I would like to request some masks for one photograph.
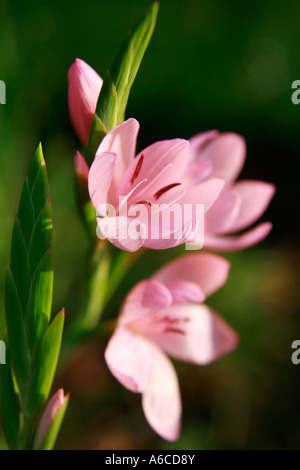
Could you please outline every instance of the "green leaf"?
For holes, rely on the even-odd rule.
[[[91,164],[93,160],[98,147],[102,140],[108,132],[109,130],[103,123],[96,113],[93,118],[91,128],[88,145],[86,151],[86,159],[89,164]]]
[[[92,161],[98,146],[105,135],[109,131],[124,120],[126,106],[131,88],[134,81],[140,65],[153,33],[156,23],[159,5],[157,1],[151,5],[146,15],[135,27],[129,35],[129,39],[122,48],[104,79],[98,101],[95,115],[92,124],[89,142],[87,149],[86,156],[88,162]]]
[[[19,295],[18,293],[16,284],[12,272],[8,266],[5,285],[5,302],[6,320],[10,352],[14,372],[19,386],[28,382],[30,375],[30,358],[28,344],[23,319],[23,313]]]
[[[32,363],[41,340],[49,324],[51,312],[53,284],[52,241],[52,213],[46,167],[41,145],[40,144],[33,157],[28,176],[25,181],[22,193],[18,213],[14,225],[11,250],[11,266],[7,272],[5,292],[6,319],[11,358],[13,368],[17,382],[20,386],[28,382]]]
[[[18,449],[18,435],[20,427],[20,408],[18,396],[14,384],[10,366],[10,361],[8,351],[6,351],[6,365],[2,364],[0,368],[1,394],[1,407],[2,423],[7,443],[11,449]]]
[[[54,319],[43,336],[37,355],[37,360],[33,378],[31,385],[27,404],[25,406],[25,414],[30,415],[35,414],[41,410],[47,401],[50,391],[56,368],[60,350],[63,329],[64,321],[64,310],[62,310]]]
[[[87,276],[88,281],[86,287],[86,298],[84,304],[84,309],[73,324],[75,330],[80,331],[84,334],[85,332],[94,330],[98,325],[103,309],[106,294],[109,284],[109,272],[111,261],[110,245],[107,243],[96,242],[93,252],[89,261],[88,272]]]
[[[144,18],[140,21],[129,35],[129,40],[123,47],[113,64],[104,81],[97,105],[96,113],[109,131],[110,130],[124,120],[125,111],[131,87],[134,81],[140,65],[153,33],[155,27],[159,6],[157,2],[150,7],[148,12]]]
[[[34,450],[52,450],[54,446],[65,414],[69,401],[69,397],[66,397],[66,399],[64,403],[57,413],[54,419],[53,420],[48,432],[45,437],[43,441],[38,448],[34,446]]]
[[[31,289],[31,293],[27,310],[31,313],[26,318],[26,330],[29,344],[32,351],[36,351],[40,340],[47,328],[51,312],[51,303],[48,299],[52,299],[53,281],[53,276],[52,265],[53,261],[52,246],[50,246],[42,258],[32,276]]]
[[[20,222],[17,215],[15,222],[13,231],[12,242],[11,263],[11,268],[18,292],[23,314],[24,315],[26,310],[29,296],[30,284],[30,267],[29,263],[27,247],[23,236],[21,227]]]
[[[49,326],[52,305],[53,283],[52,236],[52,213],[46,167],[41,146],[40,144],[34,155],[22,192],[19,209],[14,224],[11,251],[11,265],[7,270],[5,286],[5,307],[7,332],[10,360],[6,366],[1,366],[1,378],[2,392],[1,411],[6,438],[10,448],[30,448],[37,418],[48,397],[56,368],[60,349],[64,319],[64,312],[59,313]]]
[[[51,245],[52,241],[52,214],[51,201],[49,197],[48,197],[42,208],[37,213],[36,217],[35,222],[32,228],[31,238],[28,247],[28,251],[29,261],[31,269],[31,273],[32,275],[35,271],[42,258]]]

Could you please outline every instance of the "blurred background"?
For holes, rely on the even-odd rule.
[[[299,38],[300,3],[296,1],[254,0],[248,2],[212,0],[161,0],[157,27],[130,95],[127,117],[134,116],[141,124],[138,146],[142,148],[156,140],[177,137],[187,138],[208,128],[244,134],[248,148],[247,161],[241,176],[273,182],[277,185],[277,193],[263,219],[275,223],[271,235],[260,246],[225,256],[233,263],[228,283],[207,302],[224,316],[240,335],[240,345],[235,352],[213,364],[203,368],[176,362],[181,385],[184,411],[181,437],[175,444],[166,443],[154,434],[145,421],[140,404],[140,397],[125,390],[108,372],[102,356],[108,337],[97,338],[83,347],[57,374],[55,388],[62,386],[71,393],[71,401],[57,444],[58,449],[245,449],[252,448],[283,449],[300,448],[300,367],[291,363],[292,341],[300,339],[299,294],[299,193],[300,107],[291,103],[292,81],[300,79]],[[3,288],[6,266],[9,261],[12,228],[25,175],[38,142],[42,141],[48,169],[53,206],[55,279],[53,313],[65,306],[68,319],[75,315],[78,307],[78,291],[83,279],[87,241],[75,208],[73,189],[73,156],[79,144],[69,121],[67,105],[67,71],[76,56],[84,59],[103,76],[129,29],[144,13],[149,0],[41,1],[28,0],[16,2],[0,0],[0,79],[6,83],[6,105],[0,105],[0,329],[3,325]],[[124,296],[136,281],[149,275],[162,263],[184,249],[153,254],[148,252],[132,269],[109,306],[110,314],[116,314]]]

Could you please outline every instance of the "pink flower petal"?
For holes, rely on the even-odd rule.
[[[205,305],[185,304],[175,305],[157,313],[152,320],[148,319],[148,332],[147,336],[162,348],[168,354],[177,359],[201,365],[205,365],[210,363],[222,356],[230,352],[237,346],[238,338],[236,333],[224,320]],[[145,332],[146,327],[143,324]]]
[[[90,197],[94,206],[98,212],[102,216],[106,216],[106,211],[104,206],[107,201],[107,195],[112,179],[113,171],[116,160],[116,155],[112,153],[106,152],[101,154],[97,154],[91,167],[89,172],[88,179],[88,186]]]
[[[201,289],[195,282],[183,280],[175,280],[165,283],[172,296],[173,300],[173,304],[188,303],[188,302],[199,303],[203,302],[205,300],[205,296]]]
[[[180,391],[176,372],[172,363],[160,349],[156,345],[152,344],[150,349],[152,367],[150,370],[149,377],[142,396],[142,403],[145,416],[149,424],[154,430],[158,434],[163,438],[169,441],[174,441],[178,439],[181,426],[181,415],[182,409]]]
[[[123,327],[119,327],[111,338],[105,351],[105,358],[108,368],[118,381],[125,387],[133,392],[139,393],[143,393],[142,402],[144,411],[146,418],[150,425],[159,435],[168,440],[172,441],[178,438],[180,428],[181,412],[181,402],[179,386],[175,370],[172,364],[169,360],[157,346],[141,336],[137,335]]]
[[[189,139],[190,145],[191,154],[192,158],[196,158],[198,157],[200,152],[204,147],[204,146],[208,144],[221,134],[218,130],[209,130],[211,131],[206,131],[198,134],[194,136]]]
[[[180,178],[186,169],[189,156],[189,145],[188,141],[181,139],[174,139],[154,143],[142,151],[137,156],[129,166],[122,180],[119,190],[119,195],[124,195],[128,194],[144,180],[146,184],[139,185],[139,188],[129,197],[128,206],[143,200],[149,200],[153,202],[159,202],[158,195],[160,190],[174,183],[180,183]]]
[[[78,174],[84,179],[86,180],[88,179],[89,167],[85,159],[79,151],[77,151],[74,158],[74,171]]]
[[[237,220],[233,225],[230,231],[233,232],[242,230],[255,222],[264,212],[268,206],[275,192],[275,186],[272,184],[259,181],[240,181],[235,184],[233,188],[240,195],[241,201],[241,206]]]
[[[213,165],[213,169],[211,177],[218,177],[224,179],[228,183],[229,183],[235,180],[239,174],[244,164],[246,152],[246,145],[242,136],[232,133],[222,133],[216,138],[202,149],[200,156],[202,158],[210,159]]]
[[[226,252],[227,251],[234,251],[247,248],[256,244],[263,240],[270,232],[272,228],[272,224],[268,222],[257,225],[257,226],[241,235],[235,236],[206,236],[205,241],[205,247],[213,250]]]
[[[204,204],[204,212],[207,212],[216,200],[224,187],[224,180],[217,178],[213,178],[206,181],[200,183],[188,189],[186,194],[180,199],[180,204]]]
[[[114,128],[105,136],[100,145],[97,152],[99,154],[105,152],[111,152],[116,154],[117,158],[113,173],[113,177],[108,199],[115,204],[116,200],[117,189],[127,168],[135,157],[136,144],[139,127],[139,123],[135,119],[131,118]]]
[[[190,204],[189,208],[183,206],[181,202],[187,191],[180,186],[177,186],[164,193],[158,203],[148,207],[147,218],[141,215],[140,219],[145,226],[148,227],[148,236],[145,240],[144,247],[152,249],[165,249],[177,246],[184,243],[190,239],[192,229],[197,216],[196,207],[195,202]]]
[[[150,218],[147,223],[151,235],[145,241],[144,246],[151,249],[165,249],[177,246],[195,238],[195,231],[199,230],[201,235],[203,231],[203,213],[207,211],[215,201],[224,186],[224,181],[217,178],[203,182],[190,188],[186,189],[180,185],[172,188],[163,194],[159,199],[158,210],[155,205],[151,207]],[[159,212],[161,212],[160,222],[157,222],[155,215]],[[199,226],[197,230],[197,223]]]
[[[228,231],[234,224],[239,214],[241,203],[241,198],[237,191],[232,190],[224,189],[210,209],[206,214],[205,221],[205,233],[210,234],[215,234],[224,233]]]
[[[72,124],[81,141],[87,146],[92,121],[96,108],[98,97],[103,83],[102,79],[87,63],[80,59],[76,59],[69,69],[68,76],[69,85],[68,92],[68,98],[69,112]]]
[[[146,239],[143,246],[146,248],[154,250],[163,250],[173,248],[190,241],[190,234],[192,230],[192,225],[188,228],[184,228],[184,233],[181,229],[174,233],[168,238],[162,239],[156,240],[158,239]]]
[[[197,284],[202,292],[207,296],[212,294],[223,286],[227,280],[230,266],[229,262],[225,259],[217,255],[206,253],[193,253],[183,255],[176,259],[168,263],[156,272],[153,277],[156,280],[167,285],[172,282],[183,280],[192,282]]]
[[[191,161],[190,162],[187,169],[184,174],[181,178],[181,182],[188,187],[199,183],[203,181],[211,175],[213,167],[211,160],[203,158],[199,158]]]
[[[126,298],[123,305],[119,318],[119,324],[124,325],[154,313],[171,305],[172,303],[172,296],[168,288],[158,281],[149,279],[149,280],[142,281],[135,285]]]
[[[108,367],[111,372],[122,385],[133,392],[138,393],[142,393],[148,380],[150,368],[151,368],[151,349],[148,341],[128,330],[127,328],[119,327],[112,336],[106,348],[104,356]]]
[[[133,228],[132,223],[134,219],[123,216],[119,216],[115,217],[113,216],[111,217],[97,218],[97,227],[98,237],[103,239],[107,239],[114,245],[118,248],[126,251],[133,252],[137,251],[144,243],[144,239],[138,232]]]
[[[184,219],[181,223],[171,224],[171,229],[168,234],[165,233],[158,238],[150,238],[146,239],[144,243],[144,247],[155,250],[160,250],[172,248],[180,245],[184,243],[189,242],[193,233],[194,222],[191,216]],[[168,212],[168,218],[169,216],[169,211],[162,211],[161,213],[163,217],[167,214],[165,213]]]

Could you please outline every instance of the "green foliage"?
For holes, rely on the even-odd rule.
[[[64,310],[62,310],[54,319],[45,333],[42,339],[38,352],[36,364],[32,379],[28,402],[25,410],[29,415],[41,411],[42,407],[44,406],[49,395],[59,355],[60,348],[64,323]]]
[[[59,355],[64,321],[64,311],[57,315],[49,326],[52,304],[53,281],[52,246],[52,212],[46,167],[41,144],[35,153],[23,187],[18,213],[14,224],[11,249],[11,263],[8,267],[5,286],[5,303],[7,336],[9,355],[6,365],[1,366],[1,411],[4,430],[9,448],[29,448],[38,416],[48,399]]]
[[[156,23],[159,5],[158,2],[154,2],[145,16],[133,29],[129,34],[129,38],[120,51],[104,79],[98,101],[95,115],[93,119],[88,147],[86,153],[87,161],[91,162],[100,143],[104,136],[113,128],[124,120],[126,107],[130,91],[138,71],[140,64],[151,39]]]

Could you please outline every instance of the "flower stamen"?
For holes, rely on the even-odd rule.
[[[166,192],[175,187],[179,185],[181,185],[181,183],[172,183],[174,184],[170,184],[164,187],[159,190],[154,194],[154,198],[157,200]]]
[[[143,153],[140,157],[135,169],[135,170],[132,176],[131,181],[130,180],[131,186],[134,182],[134,181],[138,176],[140,172],[144,159],[144,155]]]
[[[148,179],[145,179],[141,181],[123,198],[121,204],[119,206],[118,211],[119,213],[121,209],[128,200],[131,195],[136,191],[138,187],[142,185],[144,183],[148,181]]]

